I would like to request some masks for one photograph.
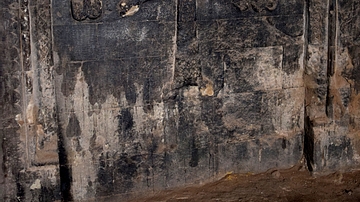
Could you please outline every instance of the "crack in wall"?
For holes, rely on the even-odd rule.
[[[336,49],[336,40],[337,28],[336,24],[337,14],[337,1],[335,0],[329,0],[328,3],[328,10],[327,15],[328,13],[327,20],[328,18],[327,33],[327,38],[328,36],[327,45],[328,46],[327,53],[327,85],[326,106],[326,113],[328,118],[333,119],[334,119],[334,105],[333,107],[334,101],[334,95],[332,95],[331,90],[333,86],[333,83],[331,79],[334,75]]]

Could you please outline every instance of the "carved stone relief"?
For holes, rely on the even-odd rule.
[[[256,12],[261,12],[265,10],[269,10],[270,11],[275,10],[278,4],[278,0],[269,0],[271,1],[263,0],[245,0],[247,1],[241,0],[232,0],[232,3],[242,11],[245,11],[249,9],[250,8]]]
[[[32,85],[32,90],[26,99],[27,105],[27,116],[32,117],[31,121],[28,121],[29,126],[28,131],[28,144],[29,162],[30,166],[40,166],[54,164],[58,164],[57,141],[57,125],[55,105],[55,95],[53,83],[53,75],[52,71],[53,67],[52,47],[51,20],[50,1],[42,1],[30,8],[29,22],[33,28],[29,33],[30,39],[29,46],[32,51],[31,54],[31,64],[28,75],[30,75],[28,80]]]
[[[119,13],[122,17],[131,16],[135,14],[139,9],[139,5],[135,4],[137,5],[128,5],[128,4],[124,2],[120,2],[118,5],[118,9]]]
[[[89,19],[96,19],[100,17],[102,13],[102,1],[100,0],[72,0],[71,2],[71,6],[72,14],[73,18],[78,21],[82,21],[88,18]]]
[[[125,0],[121,0],[118,4],[117,9],[121,17],[125,17],[134,15],[137,11],[138,12],[141,5],[142,4],[150,0],[141,0],[134,2],[130,2]]]

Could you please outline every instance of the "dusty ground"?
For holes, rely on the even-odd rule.
[[[360,171],[356,171],[344,173],[335,173],[325,176],[317,177],[311,176],[309,172],[301,168],[299,172],[299,167],[295,167],[287,170],[272,170],[265,173],[253,175],[254,174],[230,174],[218,181],[201,186],[189,187],[173,190],[169,190],[144,198],[138,198],[131,201],[138,202],[144,201],[149,202],[183,202],[192,201],[200,202],[223,201],[229,202],[238,201],[286,201],[293,202],[302,201],[306,202],[315,201],[320,201],[325,202],[332,201],[336,202],[345,201],[360,201]]]

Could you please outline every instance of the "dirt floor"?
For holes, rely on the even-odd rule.
[[[307,171],[297,166],[291,169],[285,170],[271,170],[265,173],[259,174],[229,174],[218,181],[200,186],[189,187],[173,190],[167,190],[145,198],[138,198],[131,201],[138,202],[144,201],[149,202],[185,202],[190,201],[199,202],[224,201],[228,202],[241,201],[279,201],[298,202],[302,201],[306,202],[317,201],[328,202],[332,201],[336,202],[345,201],[360,201],[360,171],[355,171],[344,173],[335,173],[325,176],[314,177]]]

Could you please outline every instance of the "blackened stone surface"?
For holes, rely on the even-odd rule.
[[[101,0],[11,1],[7,0],[0,3],[0,15],[5,22],[0,27],[0,76],[0,129],[2,165],[0,188],[6,191],[0,197],[11,202],[18,199],[26,201],[85,200],[114,196],[123,199],[138,194],[213,180],[230,172],[261,172],[274,167],[287,168],[299,163],[304,155],[309,170],[319,173],[358,165],[356,158],[360,151],[358,134],[360,121],[359,103],[359,5],[356,1],[284,0],[265,1],[261,0],[211,0]]]
[[[54,2],[54,49],[59,58],[56,68],[59,75],[56,80],[61,89],[57,99],[60,112],[59,117],[68,153],[68,163],[72,169],[72,192],[74,199],[81,199],[121,194],[125,197],[134,192],[144,192],[193,183],[203,182],[230,171],[242,172],[247,171],[259,172],[274,167],[289,167],[298,162],[302,155],[303,107],[304,90],[301,82],[303,45],[303,1],[249,2],[250,8],[242,8],[241,2],[215,1],[211,3],[199,0],[167,1],[145,1],[103,1],[104,13],[97,19],[85,19],[83,23],[76,22],[69,13],[67,2]],[[138,11],[130,16],[124,16],[127,7],[137,6]],[[75,131],[82,132],[75,137]]]
[[[348,47],[348,49],[349,55],[353,65],[354,65],[353,69],[346,75],[346,72],[344,76],[349,79],[353,80],[354,84],[353,83],[353,87],[358,94],[360,90],[360,83],[358,79],[355,78],[359,78],[360,74],[360,62],[359,58],[360,54],[360,46],[358,45],[355,46],[352,46]]]
[[[16,196],[21,195],[21,190],[17,189],[17,183],[19,183],[18,174],[24,167],[22,160],[22,150],[19,146],[21,137],[19,134],[19,125],[15,119],[16,115],[21,112],[21,68],[21,62],[19,34],[20,30],[19,15],[19,5],[18,1],[12,1],[2,1],[0,4],[0,17],[2,22],[0,28],[0,48],[0,103],[0,134],[1,142],[0,149],[1,157],[0,167],[1,165],[0,178],[0,200],[5,201],[15,200]]]
[[[72,113],[70,116],[69,122],[68,124],[66,133],[68,137],[77,137],[81,135],[81,130],[78,119],[77,119],[76,115]]]
[[[23,200],[42,201],[55,201],[61,199],[61,193],[58,186],[59,182],[55,178],[60,174],[56,172],[56,166],[47,169],[39,170],[35,172],[33,171],[21,171],[17,177],[17,182],[18,196],[19,200]]]
[[[73,61],[90,60],[88,59],[93,60],[102,56],[100,52],[97,51],[99,46],[97,40],[97,36],[96,25],[86,24],[76,25],[69,25],[55,26],[53,27],[54,39],[56,44],[55,51],[60,52],[59,58],[68,57]]]

